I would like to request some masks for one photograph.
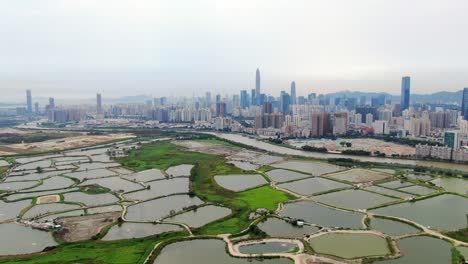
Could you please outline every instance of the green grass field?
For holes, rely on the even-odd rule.
[[[199,153],[182,151],[184,148],[171,143],[156,143],[149,145],[145,145],[140,149],[131,152],[129,156],[118,160],[121,163],[125,166],[134,170],[139,171],[153,168],[166,169],[169,167],[181,164],[195,164],[206,159],[205,155]]]
[[[112,242],[94,241],[90,241],[60,245],[56,250],[46,254],[38,256],[23,257],[11,259],[0,259],[0,264],[14,264],[18,263],[43,264],[69,264],[73,263],[88,264],[118,264],[143,263],[145,259],[151,252],[155,244],[170,239],[184,236],[187,234],[179,233],[168,233],[159,237],[150,237],[138,239],[123,240]]]

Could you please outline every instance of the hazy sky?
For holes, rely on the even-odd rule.
[[[260,66],[262,77],[262,90],[276,95],[281,90],[289,90],[290,80],[296,80],[299,95],[311,92],[325,93],[343,90],[382,91],[399,94],[402,75],[412,75],[412,93],[428,93],[441,90],[456,91],[468,86],[468,1],[464,0],[264,0],[165,0],[0,0],[0,81],[1,101],[23,99],[25,89],[33,89],[33,96],[45,96],[89,98],[99,91],[106,97],[141,94],[151,94],[155,96],[202,95],[206,90],[217,91],[223,94],[254,88],[255,69]]]

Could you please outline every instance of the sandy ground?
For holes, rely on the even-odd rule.
[[[22,134],[33,133],[37,131],[35,131],[22,130],[11,128],[0,128],[0,134]]]
[[[231,147],[222,145],[196,141],[188,140],[176,140],[178,141],[173,141],[174,144],[185,147],[186,148],[190,151],[216,155],[230,155],[234,153],[239,151],[239,150]]]
[[[59,239],[65,242],[74,242],[86,240],[90,239],[94,236],[100,233],[103,228],[107,226],[116,221],[121,214],[121,212],[110,212],[108,213],[96,214],[83,216],[62,218],[56,221],[63,226],[62,227],[58,234]]]
[[[347,181],[355,183],[365,183],[378,181],[391,178],[393,177],[393,175],[381,172],[374,171],[363,169],[357,168],[359,169],[353,169],[335,173],[326,175],[324,176],[329,178]]]
[[[410,146],[396,144],[391,142],[386,142],[382,140],[365,138],[363,139],[342,139],[334,141],[328,140],[330,141],[316,142],[311,142],[306,145],[317,147],[325,147],[330,151],[357,150],[363,150],[373,152],[379,151],[389,156],[393,154],[408,155],[415,155],[415,148]],[[353,147],[342,147],[338,144],[342,141],[351,142]]]
[[[16,144],[2,145],[0,148],[0,155],[19,154],[24,154],[30,152],[40,152],[54,150],[63,150],[73,148],[84,147],[92,145],[106,143],[115,140],[128,138],[132,138],[135,136],[131,134],[125,134],[114,134],[98,135],[94,136],[84,135],[72,137],[61,139],[55,139],[41,142],[21,144]]]
[[[36,203],[39,204],[51,203],[55,203],[60,201],[60,195],[48,195],[44,196],[38,197]]]

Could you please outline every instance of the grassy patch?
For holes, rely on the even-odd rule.
[[[5,176],[6,171],[10,168],[7,166],[4,167],[0,167],[0,180],[4,178]]]
[[[445,233],[445,236],[446,235],[460,241],[467,242],[468,242],[468,228],[464,228],[456,231],[450,232]]]
[[[464,262],[465,260],[464,256],[455,248],[452,248],[451,251],[451,263],[454,264],[459,264]]]
[[[65,244],[61,245],[55,250],[47,254],[27,257],[23,257],[11,259],[0,259],[1,264],[11,263],[46,264],[54,264],[77,263],[87,264],[96,263],[103,264],[126,263],[143,263],[145,259],[150,253],[156,243],[172,238],[185,236],[183,233],[172,234],[150,237],[139,239],[121,240],[113,242],[93,241],[89,241],[77,243]]]
[[[109,193],[110,191],[110,189],[106,188],[96,184],[92,184],[94,185],[90,185],[84,186],[79,188],[81,192],[83,192],[89,194],[98,194]]]
[[[127,157],[119,159],[118,162],[131,169],[138,171],[154,168],[162,169],[166,169],[172,166],[183,164],[196,164],[196,163],[207,159],[209,155],[202,154],[193,152],[183,151],[184,148],[167,142],[145,145],[140,149],[131,152]]]
[[[246,191],[239,194],[239,200],[234,202],[240,201],[245,202],[246,205],[252,210],[259,208],[265,208],[271,211],[275,210],[279,202],[284,202],[295,198],[290,195],[286,193],[279,191],[273,189],[268,186],[262,187]]]

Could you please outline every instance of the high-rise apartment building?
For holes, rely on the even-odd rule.
[[[410,100],[410,77],[408,76],[402,78],[401,94],[400,111],[403,111],[409,108]]]
[[[33,109],[32,103],[32,99],[31,90],[26,90],[27,104],[27,111],[28,113],[32,113]]]
[[[97,93],[96,98],[96,110],[97,114],[101,114],[103,113],[102,104],[102,97],[100,93]]]
[[[311,118],[311,136],[314,137],[322,137],[330,133],[330,113],[324,112],[320,112],[322,113],[312,113]]]
[[[240,95],[240,107],[243,109],[247,108],[249,105],[249,99],[247,90],[241,90]]]
[[[296,85],[295,81],[292,81],[291,84],[291,89],[290,93],[291,91],[290,98],[291,104],[293,105],[297,104],[296,89]]]
[[[462,101],[462,115],[464,120],[468,120],[468,88],[464,88],[463,92]]]
[[[49,106],[48,104],[49,109],[54,109],[55,107],[55,101],[53,97],[49,97]]]

